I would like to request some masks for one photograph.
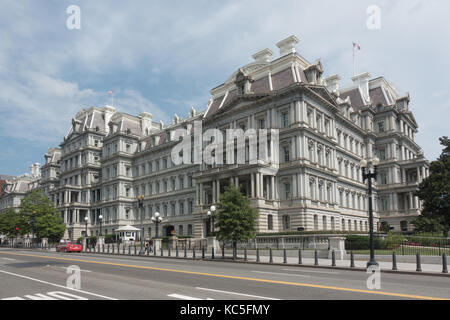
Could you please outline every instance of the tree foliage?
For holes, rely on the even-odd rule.
[[[430,175],[419,184],[419,189],[417,193],[419,199],[423,201],[423,208],[421,216],[415,219],[413,223],[418,231],[423,232],[445,232],[450,230],[450,139],[445,136],[439,139],[441,144],[444,148],[439,158],[430,164]]]
[[[38,238],[48,238],[53,241],[57,241],[63,237],[65,230],[65,226],[61,217],[56,215],[48,214],[40,216],[36,219],[36,224],[35,226],[36,230],[36,234]]]
[[[20,213],[15,211],[12,207],[4,211],[0,216],[0,233],[9,237],[15,237],[21,235],[27,234],[27,225],[26,220],[24,220]],[[20,228],[17,232],[16,228]]]
[[[11,208],[2,214],[0,216],[0,233],[12,237],[17,235],[21,236],[33,233],[39,238],[50,238],[53,240],[59,240],[63,235],[65,230],[65,226],[60,216],[58,211],[54,206],[52,202],[42,190],[34,190],[22,199],[18,212]],[[18,227],[19,228],[18,232],[14,229]]]
[[[250,206],[250,203],[247,197],[241,193],[239,189],[233,186],[226,187],[225,192],[220,196],[220,200],[218,204],[218,210],[216,214],[216,221],[215,226],[219,228],[219,231],[215,233],[219,240],[226,241],[232,241],[235,246],[237,241],[245,241],[255,237],[255,228],[258,215],[256,209]]]

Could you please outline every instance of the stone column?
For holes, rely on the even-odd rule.
[[[254,198],[255,196],[255,181],[254,174],[252,173],[250,174],[251,180],[251,198]]]
[[[271,176],[271,199],[274,200],[275,200],[275,176]]]

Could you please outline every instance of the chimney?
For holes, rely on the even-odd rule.
[[[104,124],[105,130],[108,135],[109,132],[109,123],[115,111],[115,108],[111,106],[106,105],[104,108]]]
[[[366,103],[370,103],[369,88],[369,81],[371,77],[371,75],[367,72],[363,73],[355,76],[351,78],[354,84],[359,88],[365,102]]]
[[[40,163],[36,163],[34,164],[35,170],[35,177],[39,177],[40,175]]]
[[[299,41],[299,39],[295,36],[293,35],[277,43],[276,45],[280,50],[280,56],[283,56],[291,53],[295,53],[296,51],[296,45]]]
[[[327,77],[322,80],[324,81],[326,88],[327,86],[328,91],[332,92],[336,91],[337,93],[339,90],[339,81],[341,78],[336,74]]]
[[[174,114],[174,124],[178,124],[179,120],[179,116],[178,118],[177,114]]]
[[[152,114],[146,112],[142,112],[140,115],[141,119],[141,130],[142,136],[150,135],[148,134],[150,133],[152,126]]]
[[[262,63],[266,63],[270,62],[270,56],[274,53],[269,49],[267,48],[263,50],[258,52],[251,56],[255,59],[256,62]]]

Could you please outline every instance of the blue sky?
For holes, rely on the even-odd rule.
[[[320,57],[324,68],[324,75],[339,74],[343,85],[352,83],[352,41],[362,45],[358,57],[358,70],[370,72],[373,78],[381,76],[394,83],[401,93],[409,91],[411,96],[410,106],[419,124],[418,144],[423,148],[428,159],[433,160],[441,153],[438,137],[449,134],[450,95],[448,77],[450,73],[449,13],[450,2],[441,0],[351,1],[234,1],[189,1],[41,0],[1,0],[0,23],[0,174],[18,175],[27,172],[29,164],[44,161],[43,155],[49,147],[58,146],[71,124],[71,119],[80,108],[109,104],[108,90],[114,90],[115,105],[118,110],[137,115],[143,111],[152,113],[156,121],[171,122],[174,113],[181,117],[187,116],[190,106],[203,110],[210,96],[209,90],[225,81],[236,69],[252,61],[251,55],[265,48],[272,49],[276,58],[279,52],[274,43],[293,34],[299,37],[298,52],[311,62]],[[381,30],[369,30],[366,25],[367,17],[366,8],[373,3],[381,8]],[[81,10],[81,30],[68,30],[66,8],[77,4]]]

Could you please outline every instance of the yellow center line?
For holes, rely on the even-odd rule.
[[[265,279],[226,275],[192,271],[163,268],[144,266],[124,264],[108,262],[97,261],[77,259],[72,258],[52,257],[40,255],[13,253],[1,251],[0,252],[2,254],[24,256],[70,261],[116,266],[140,269],[152,270],[170,272],[204,276],[222,278],[251,281],[267,283],[287,285],[304,287],[325,289],[350,292],[390,296],[400,297],[414,299],[439,300],[449,300],[449,299],[415,295],[398,293],[366,290],[332,286],[321,285],[304,283],[284,281]]]

